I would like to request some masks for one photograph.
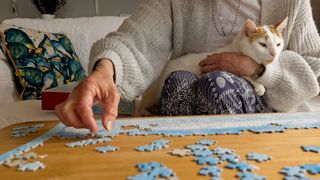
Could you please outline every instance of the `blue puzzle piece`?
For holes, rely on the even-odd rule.
[[[302,149],[306,152],[311,152],[320,153],[320,146],[301,146]]]
[[[139,170],[143,172],[147,172],[153,169],[155,169],[163,167],[163,165],[164,164],[160,163],[153,161],[154,162],[146,163],[140,163],[135,166],[138,168],[139,168]]]
[[[202,165],[206,164],[211,165],[216,165],[221,163],[221,161],[220,161],[216,158],[212,156],[208,156],[210,157],[198,157],[194,160],[198,163],[196,164]]]
[[[251,171],[254,169],[258,169],[258,168],[254,166],[242,161],[242,162],[231,163],[225,166],[227,168],[232,169],[236,169],[242,172]]]
[[[140,129],[134,128],[135,129],[122,130],[121,134],[127,134],[129,136],[144,136],[149,135],[149,131],[147,130]]]
[[[128,177],[128,180],[149,180],[154,178],[150,177],[147,173],[140,173],[142,174],[138,174],[135,176]]]
[[[97,133],[96,132],[95,136],[100,138],[105,137],[115,137],[119,135],[121,133],[113,131],[112,132],[106,131],[103,127],[99,127],[99,129]]]
[[[212,156],[213,152],[212,151],[207,149],[208,150],[197,150],[192,152],[193,155],[199,157],[205,157]]]
[[[154,162],[146,163],[140,163],[136,165],[142,173],[135,176],[129,177],[128,178],[128,179],[133,180],[142,180],[146,179],[147,180],[151,179],[166,178],[170,179],[176,177],[176,174],[170,169],[165,166],[161,163],[160,163],[153,161]]]
[[[110,142],[111,140],[110,138],[106,137],[102,138],[92,139],[88,139],[84,140],[68,143],[65,145],[70,148],[79,147],[83,147],[89,145],[91,145],[99,143],[103,143]]]
[[[49,139],[62,129],[65,126],[61,123],[60,123],[51,129],[47,132],[29,142],[18,147],[12,150],[0,155],[0,164],[4,163],[7,160],[13,157],[21,154],[29,150],[37,147],[43,145],[43,143]]]
[[[235,163],[239,161],[240,156],[236,154],[232,153],[234,154],[221,154],[217,156],[221,159],[219,160],[226,161],[227,161],[231,163]]]
[[[215,144],[216,142],[217,141],[206,139],[200,139],[202,140],[198,140],[196,144],[204,145],[209,146],[211,146]]]
[[[159,167],[161,168],[156,168],[152,171],[148,173],[149,176],[155,178],[159,177],[164,178],[174,177],[175,175],[175,173],[170,169],[166,167]]]
[[[149,132],[140,130],[139,131],[135,131],[129,132],[126,134],[129,136],[145,136],[149,135]]]
[[[94,149],[98,152],[103,153],[116,151],[120,149],[119,147],[113,146],[99,146],[101,147],[97,147]]]
[[[220,177],[222,170],[222,169],[216,166],[206,166],[208,167],[204,167],[200,170],[199,174],[205,176],[209,175],[215,177]]]
[[[312,174],[320,174],[320,164],[308,164],[300,166],[308,172]]]
[[[296,177],[300,178],[304,177],[304,175],[306,171],[306,170],[299,166],[292,166],[290,167],[289,166],[282,168],[280,171],[280,173],[287,175],[285,176]]]
[[[226,148],[225,148],[218,147],[214,149],[213,152],[213,153],[218,155],[227,154],[234,154],[234,150]]]
[[[310,177],[304,177],[306,176],[302,177],[298,177],[300,178],[290,176],[286,176],[285,175],[284,180],[314,180],[309,178]]]
[[[167,148],[169,143],[173,142],[170,140],[156,140],[147,145],[140,146],[135,148],[137,151],[146,151],[148,152],[158,150],[165,148]]]
[[[200,150],[201,151],[210,149],[206,146],[200,145],[188,145],[184,147],[187,149],[192,149],[190,150],[195,151]]]
[[[263,180],[267,179],[263,176],[262,176],[248,172],[244,172],[237,174],[237,178],[238,177],[242,180]]]
[[[271,157],[265,154],[261,154],[253,152],[249,152],[251,153],[247,154],[247,159],[250,160],[255,160],[257,162],[261,162],[273,159]]]
[[[33,133],[38,131],[39,129],[40,128],[44,126],[44,124],[34,124],[36,125],[24,126],[20,126],[13,128],[11,133],[12,137],[17,137],[26,136],[28,134]]]
[[[39,169],[43,169],[45,168],[44,164],[38,161],[31,163],[27,163],[21,164],[19,165],[17,170],[20,171],[35,171]]]
[[[186,135],[182,132],[177,131],[175,132],[171,132],[164,131],[164,132],[157,135],[162,135],[166,137],[182,137]]]
[[[66,146],[70,148],[79,147],[83,147],[85,142],[86,141],[79,141],[75,142],[67,143]]]
[[[261,133],[273,133],[278,132],[282,133],[286,131],[286,127],[282,126],[270,125],[271,124],[257,127],[251,127],[249,131],[251,132],[260,134]]]
[[[54,136],[56,136],[62,139],[67,139],[80,138],[84,138],[91,134],[89,130],[87,129],[78,129],[71,127],[65,127]]]

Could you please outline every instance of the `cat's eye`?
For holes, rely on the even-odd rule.
[[[277,46],[278,47],[282,44],[280,43],[276,44]]]
[[[263,47],[267,47],[268,46],[264,43],[260,43],[262,42],[258,43]]]

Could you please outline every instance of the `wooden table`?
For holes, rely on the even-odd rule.
[[[305,164],[313,164],[320,163],[320,153],[302,152],[301,145],[320,145],[320,129],[301,129],[299,130],[289,130],[284,133],[275,133],[257,134],[246,132],[241,135],[211,135],[206,137],[200,136],[172,137],[160,137],[155,135],[145,136],[132,136],[122,135],[115,137],[107,144],[120,147],[119,151],[102,154],[94,151],[93,149],[101,144],[87,146],[80,148],[67,148],[65,144],[76,140],[64,140],[56,138],[52,138],[44,143],[44,146],[31,150],[39,155],[47,154],[47,158],[39,159],[45,164],[46,168],[35,172],[19,172],[14,168],[10,168],[0,165],[0,179],[48,179],[52,180],[57,179],[126,179],[127,177],[136,175],[140,173],[135,165],[142,162],[148,162],[155,161],[163,163],[177,174],[179,179],[210,179],[206,176],[199,176],[198,173],[202,166],[196,164],[193,160],[194,156],[183,157],[183,158],[171,155],[167,152],[175,148],[182,148],[186,145],[193,144],[200,139],[212,139],[218,142],[211,147],[224,147],[234,149],[241,159],[259,167],[254,173],[265,176],[269,179],[281,179],[285,176],[278,173],[284,166],[293,166]],[[35,138],[44,133],[56,125],[56,121],[50,122],[42,122],[46,125],[38,132],[30,134],[25,137],[21,137],[15,138],[11,137],[11,129],[17,126],[34,124],[32,122],[14,125],[0,130],[0,154],[4,153],[21,145]],[[147,144],[156,139],[168,139],[173,141],[168,148],[152,152],[138,152],[134,150],[135,147]],[[247,153],[252,152],[263,153],[271,156],[272,160],[258,164],[254,161],[247,161],[245,157]],[[217,165],[223,169],[222,179],[234,179],[238,171],[223,168],[227,163]],[[316,178],[320,178],[320,176],[312,176],[308,174],[309,177]]]

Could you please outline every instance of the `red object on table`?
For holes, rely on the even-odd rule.
[[[70,93],[66,92],[43,92],[42,95],[42,99],[41,104],[42,110],[54,110],[56,105],[62,102],[67,99]]]
[[[41,106],[42,110],[54,110],[56,105],[66,100],[73,89],[79,83],[77,82],[74,82],[43,91],[42,94]],[[134,102],[128,102],[121,100],[120,101],[118,109],[118,114],[129,115],[133,114],[134,112]],[[103,113],[104,109],[102,104],[98,104],[93,106],[93,112],[97,114],[99,114]]]

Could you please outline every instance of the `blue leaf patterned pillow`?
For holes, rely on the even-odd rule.
[[[17,89],[20,95],[20,99],[24,100],[35,99],[41,99],[41,91],[72,82],[83,80],[86,76],[85,72],[78,58],[70,41],[66,35],[57,33],[47,33],[31,29],[23,28],[7,24],[1,24],[0,29],[1,43],[0,48],[4,53],[12,70],[14,77]]]

